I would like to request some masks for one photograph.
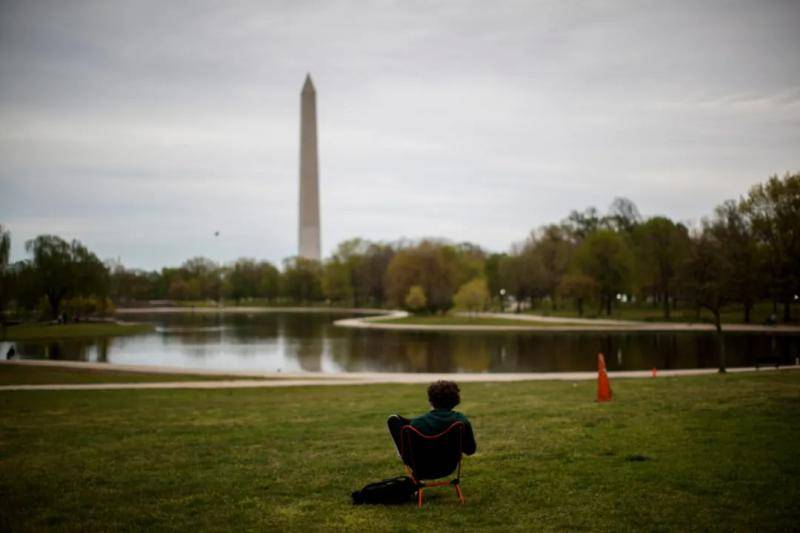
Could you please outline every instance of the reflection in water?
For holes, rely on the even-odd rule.
[[[283,320],[285,336],[292,340],[287,345],[288,351],[286,355],[296,360],[302,370],[316,372],[322,371],[321,358],[323,350],[323,340],[327,333],[324,328],[324,323],[316,320]]]
[[[493,357],[496,355],[492,347],[487,341],[487,337],[472,335],[460,336],[454,339],[451,365],[459,372],[489,372],[493,365]]]
[[[18,358],[31,359],[70,360],[79,360],[91,362],[108,362],[109,347],[113,341],[107,338],[89,339],[80,339],[54,340],[40,341],[42,342],[29,341],[0,342],[0,351],[5,354],[11,346],[15,346]]]
[[[191,327],[166,327],[159,326],[154,329],[159,333],[170,333],[168,334],[180,333],[184,334],[191,333],[212,333],[221,332],[224,328],[221,326],[213,326]]]
[[[576,333],[515,333],[409,332],[336,328],[332,322],[343,315],[310,313],[187,314],[159,314],[129,316],[129,320],[146,321],[159,327],[159,331],[111,339],[69,339],[64,341],[0,343],[0,351],[4,354],[13,343],[20,357],[40,359],[66,359],[131,364],[144,364],[225,370],[337,372],[348,371],[420,372],[523,372],[590,371],[595,369],[597,352],[606,353],[609,370],[636,370],[712,367],[717,365],[716,347],[713,334],[688,332]],[[748,366],[771,363],[793,364],[800,355],[800,335],[782,335],[766,333],[748,334],[726,334],[726,350],[729,366]]]

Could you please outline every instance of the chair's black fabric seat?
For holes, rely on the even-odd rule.
[[[414,476],[417,480],[442,478],[452,474],[458,466],[462,455],[464,424],[456,421],[440,434],[431,436],[424,435],[415,428],[409,425],[403,427],[401,431],[402,458],[405,464],[410,467]]]

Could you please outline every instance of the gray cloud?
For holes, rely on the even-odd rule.
[[[504,2],[490,8],[483,2],[174,2],[5,2],[0,8],[0,221],[12,230],[14,258],[21,258],[23,241],[45,231],[82,240],[103,257],[120,257],[127,265],[154,268],[200,254],[226,261],[244,255],[278,260],[295,252],[299,93],[305,71],[311,71],[318,89],[324,252],[352,235],[380,239],[440,235],[501,250],[539,224],[560,220],[572,209],[595,205],[603,210],[618,194],[633,198],[642,212],[696,220],[726,198],[736,197],[769,175],[800,169],[800,58],[797,33],[800,7],[796,2]]]

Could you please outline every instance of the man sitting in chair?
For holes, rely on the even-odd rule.
[[[464,426],[463,452],[467,455],[473,455],[477,449],[472,429],[469,420],[461,413],[453,410],[460,402],[460,390],[457,384],[452,381],[439,380],[433,383],[428,388],[428,399],[432,410],[425,414],[412,419],[408,419],[396,414],[390,416],[387,421],[388,428],[394,442],[398,455],[400,455],[401,428],[406,425],[410,425],[423,434],[429,436],[436,435],[444,431],[455,422],[462,422]]]

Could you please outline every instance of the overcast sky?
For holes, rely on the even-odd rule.
[[[377,240],[439,236],[501,251],[539,225],[563,219],[571,209],[595,206],[604,212],[615,196],[630,197],[644,215],[664,214],[683,221],[696,221],[725,199],[738,197],[771,175],[800,169],[800,1],[487,2],[117,1],[1,1],[0,19],[0,222],[12,232],[12,260],[24,258],[24,241],[44,232],[79,239],[103,259],[119,257],[127,267],[161,268],[200,254],[220,262],[246,256],[278,261],[297,252],[299,93],[307,71],[317,87],[323,253],[328,255],[339,241],[356,236]]]

